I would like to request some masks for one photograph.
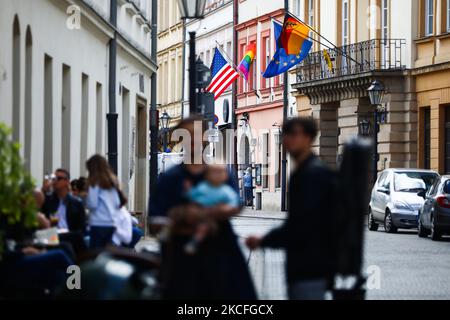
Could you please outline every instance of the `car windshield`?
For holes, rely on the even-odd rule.
[[[396,172],[394,178],[394,188],[396,192],[405,192],[416,193],[424,189],[428,191],[433,184],[436,180],[438,176],[436,174],[423,172]]]

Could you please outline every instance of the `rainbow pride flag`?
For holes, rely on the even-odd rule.
[[[256,55],[256,43],[252,43],[248,45],[247,51],[243,59],[239,65],[238,68],[242,73],[243,74],[246,81],[248,81],[248,76],[250,69],[251,65],[253,62]]]

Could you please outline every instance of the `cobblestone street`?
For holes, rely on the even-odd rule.
[[[371,300],[396,299],[450,299],[450,238],[446,238],[441,242],[433,242],[429,239],[419,239],[415,231],[401,231],[397,234],[386,234],[382,228],[377,232],[366,232],[365,266],[379,266],[381,271],[381,288],[377,290],[370,290],[367,298]],[[250,252],[243,246],[244,253],[249,260],[249,266],[252,273],[261,299],[286,299],[284,280],[284,254],[280,251],[269,250]],[[242,245],[246,237],[252,234],[260,235],[282,223],[284,215],[276,213],[262,213],[260,219],[252,211],[245,211],[242,216],[232,222],[241,240]]]

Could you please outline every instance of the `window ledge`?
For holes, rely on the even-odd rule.
[[[450,31],[448,31],[446,32],[441,34],[437,36],[436,37],[436,38],[441,39],[443,39],[450,38]]]
[[[414,41],[419,44],[421,43],[425,43],[434,41],[434,40],[436,36],[435,35],[431,35],[429,36],[418,38],[415,40]]]

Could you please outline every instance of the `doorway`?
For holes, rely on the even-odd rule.
[[[135,206],[134,210],[135,212],[144,214],[146,206],[146,180],[147,150],[147,142],[148,138],[147,123],[147,119],[146,102],[138,98],[137,102],[136,117],[136,149],[135,153],[136,157],[135,182]]]

